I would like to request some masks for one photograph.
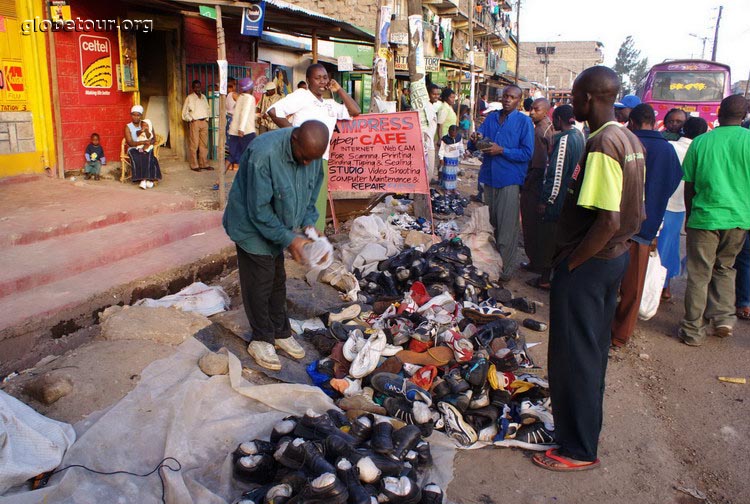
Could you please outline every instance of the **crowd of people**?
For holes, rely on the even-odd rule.
[[[549,384],[556,446],[533,457],[536,464],[555,471],[575,471],[594,468],[599,464],[597,449],[602,422],[603,387],[610,350],[627,344],[635,329],[650,257],[657,248],[669,273],[661,297],[670,298],[669,282],[686,268],[685,314],[675,332],[686,345],[701,346],[710,333],[719,338],[731,337],[736,318],[749,318],[750,209],[750,131],[740,126],[749,111],[745,98],[733,95],[722,100],[717,126],[711,132],[704,120],[674,109],[665,116],[665,132],[657,132],[655,109],[630,95],[616,102],[620,88],[618,76],[608,67],[596,66],[583,71],[573,84],[571,104],[552,108],[545,98],[532,99],[528,115],[520,111],[522,89],[511,84],[502,91],[501,108],[490,112],[467,140],[468,151],[481,153],[482,162],[478,177],[502,262],[501,283],[515,278],[519,267],[539,274],[530,284],[550,292]],[[279,369],[276,347],[298,359],[305,354],[292,335],[286,315],[283,249],[288,249],[295,260],[304,262],[304,248],[320,232],[321,199],[328,145],[336,120],[356,116],[360,109],[319,64],[307,69],[308,90],[299,90],[271,104],[261,116],[279,127],[252,141],[240,160],[240,171],[231,192],[223,224],[237,245],[243,298],[254,337],[247,351],[263,366]],[[464,154],[455,91],[428,87],[427,122],[436,144],[426,146],[429,176],[434,177],[436,156],[444,172],[443,189],[454,192],[456,164]],[[680,257],[680,235],[686,227],[686,261]],[[528,262],[521,262],[518,245],[521,233]],[[322,96],[328,91],[341,97],[342,104]],[[574,125],[585,122],[584,132]],[[740,271],[735,285],[735,265]]]

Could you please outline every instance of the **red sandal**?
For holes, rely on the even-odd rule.
[[[547,470],[559,472],[570,472],[590,470],[600,466],[600,460],[596,459],[595,461],[578,464],[572,462],[571,459],[555,454],[559,449],[554,448],[548,450],[543,454],[537,454],[531,459],[535,464]]]

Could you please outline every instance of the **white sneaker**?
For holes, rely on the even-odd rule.
[[[276,371],[281,370],[281,363],[272,344],[261,341],[253,341],[248,345],[247,352],[255,360],[257,364],[267,369]]]
[[[371,334],[362,348],[357,354],[356,358],[352,362],[350,368],[350,375],[355,378],[362,378],[372,373],[378,365],[381,355],[387,344],[385,333],[381,330],[377,330],[374,334]]]
[[[142,180],[139,185],[140,188],[145,190],[146,189],[148,188],[147,182],[146,180]]]
[[[147,188],[153,188],[155,184],[154,183],[153,181],[146,181]]]
[[[291,336],[284,339],[275,339],[275,347],[284,351],[290,356],[295,359],[299,360],[305,358],[305,351],[294,338],[295,337]]]
[[[357,304],[353,304],[342,309],[337,312],[329,314],[329,323],[336,321],[342,322],[350,320],[356,318],[361,312],[361,306]]]
[[[538,421],[542,421],[548,431],[554,431],[554,421],[552,413],[548,408],[550,402],[541,403],[537,405],[534,404],[530,401],[523,401],[521,404],[520,414],[523,424],[527,425],[532,424]]]

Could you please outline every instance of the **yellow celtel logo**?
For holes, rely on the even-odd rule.
[[[693,83],[689,84],[677,83],[672,83],[670,86],[670,90],[683,90],[681,89],[692,90],[694,89],[699,90],[703,90],[707,87],[705,83]]]
[[[109,55],[100,58],[92,62],[86,69],[83,74],[82,79],[83,85],[88,88],[110,88],[112,85],[112,68],[111,59]]]

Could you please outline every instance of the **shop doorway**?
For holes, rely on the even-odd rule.
[[[166,55],[170,52],[169,48],[173,46],[173,32],[156,30],[148,33],[138,32],[137,36],[138,78],[140,102],[144,109],[144,116],[151,121],[157,134],[165,138],[165,147],[170,148],[174,143],[174,135],[170,123],[170,103],[174,103],[175,97],[170,94],[170,83],[173,78],[173,66],[164,63]]]

